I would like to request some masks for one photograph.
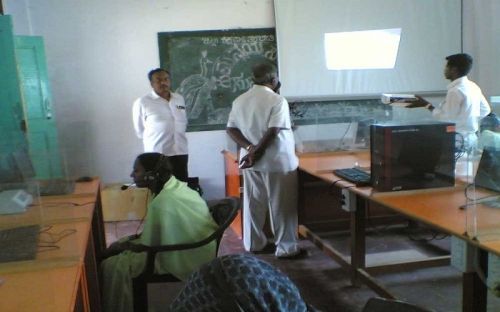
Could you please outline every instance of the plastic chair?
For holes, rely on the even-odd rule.
[[[211,214],[216,223],[219,225],[218,229],[209,236],[199,242],[181,244],[157,246],[134,245],[131,250],[134,252],[147,252],[147,257],[145,269],[141,274],[132,280],[133,288],[133,293],[134,311],[148,311],[148,306],[147,285],[150,283],[157,283],[180,282],[180,280],[171,274],[156,274],[154,271],[154,265],[156,254],[162,252],[184,250],[197,248],[216,240],[217,244],[216,248],[217,252],[224,232],[236,217],[240,204],[239,198],[233,197],[230,197],[219,200],[215,200],[207,202]]]
[[[369,299],[365,305],[362,312],[418,312],[432,312],[432,310],[429,310],[410,303],[405,302],[397,300],[392,300],[378,297],[374,297]]]

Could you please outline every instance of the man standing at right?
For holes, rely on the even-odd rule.
[[[412,108],[417,107],[425,107],[431,111],[434,118],[443,121],[455,122],[456,126],[456,131],[462,135],[464,139],[464,146],[468,151],[477,146],[477,135],[476,133],[479,129],[479,121],[491,112],[491,107],[487,101],[478,85],[468,79],[467,74],[471,71],[473,60],[471,56],[464,53],[451,55],[446,57],[447,63],[444,70],[444,77],[452,82],[447,87],[446,99],[438,107],[434,107],[431,103],[421,97],[417,96],[418,100],[406,107]]]
[[[243,232],[244,247],[247,251],[256,252],[263,251],[268,243],[263,228],[269,208],[271,225],[275,240],[276,249],[275,256],[281,259],[292,259],[304,255],[304,251],[299,248],[297,238],[297,174],[298,160],[295,154],[295,144],[291,126],[288,103],[285,98],[274,92],[279,83],[277,68],[271,63],[262,63],[254,66],[252,70],[254,84],[252,88],[234,100],[227,124],[227,134],[241,147],[240,160],[240,167],[243,172],[244,183]]]

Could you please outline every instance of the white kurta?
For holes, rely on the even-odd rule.
[[[264,224],[268,210],[270,209],[270,218],[276,246],[276,256],[292,255],[298,252],[297,235],[297,174],[298,160],[295,154],[295,143],[292,131],[288,104],[285,98],[277,94],[266,86],[254,85],[251,89],[235,99],[229,117],[227,126],[239,129],[250,142],[256,145],[270,127],[277,127],[281,129],[277,136],[269,145],[262,156],[253,167],[243,170],[244,186],[244,220],[243,233],[244,246],[247,251],[260,251],[267,243],[267,239],[263,231]],[[246,155],[246,151],[242,148],[240,156]]]
[[[295,143],[292,130],[288,103],[284,97],[275,93],[270,88],[258,85],[254,85],[251,89],[238,97],[233,103],[232,109],[229,115],[227,126],[230,127],[238,128],[247,139],[253,144],[257,144],[269,127],[277,127],[282,129],[266,150],[263,156],[250,170],[254,170],[264,172],[285,172],[295,170],[298,166],[298,159],[295,154]],[[241,158],[246,155],[246,150],[242,149],[240,155]]]
[[[133,124],[137,136],[143,140],[144,152],[156,152],[164,154],[168,156],[180,155],[184,155],[188,154],[188,146],[186,134],[187,120],[184,98],[179,94],[171,92],[170,102],[164,99],[152,91],[152,92],[136,100],[133,105]]]
[[[479,129],[479,124],[480,120],[490,113],[490,107],[481,90],[478,85],[471,81],[465,76],[451,82],[447,87],[448,90],[445,101],[432,111],[433,116],[439,120],[453,122],[456,124],[456,131],[464,136],[467,146],[475,146],[477,139],[476,133]]]

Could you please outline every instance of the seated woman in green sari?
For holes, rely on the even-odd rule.
[[[130,244],[140,244],[152,246],[195,242],[205,238],[214,232],[218,226],[211,216],[206,203],[197,192],[189,188],[187,184],[176,179],[172,174],[172,169],[167,156],[157,153],[145,153],[138,156],[135,161],[131,175],[137,187],[149,188],[155,196],[148,206],[147,212],[144,222],[144,228],[141,234],[121,239],[110,247],[110,253],[117,254],[106,259],[101,263],[103,294],[102,298],[104,311],[133,311],[132,279],[141,273],[145,265],[146,253],[136,253],[126,250]],[[216,241],[193,250],[166,252],[159,253],[156,259],[155,269],[158,274],[170,273],[183,281],[201,265],[216,257]]]

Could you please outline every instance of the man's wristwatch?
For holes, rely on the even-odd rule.
[[[253,148],[253,144],[249,144],[249,145],[245,147],[246,152],[247,151],[250,151],[251,148]]]

